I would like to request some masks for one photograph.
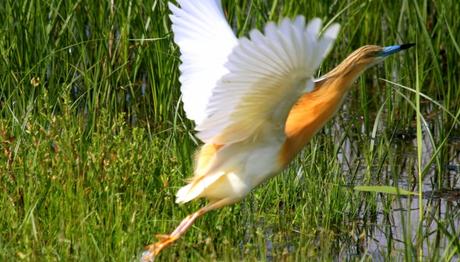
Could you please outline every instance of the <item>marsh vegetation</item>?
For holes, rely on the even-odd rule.
[[[193,125],[185,117],[180,100],[178,76],[179,53],[172,40],[166,0],[94,1],[76,0],[72,1],[8,0],[0,6],[0,234],[0,260],[51,261],[127,261],[137,259],[144,245],[154,241],[154,234],[170,232],[185,215],[205,204],[199,201],[181,206],[174,204],[174,194],[192,172],[194,150],[200,145],[193,136]],[[246,35],[251,28],[262,28],[267,21],[303,14],[308,18],[321,17],[326,23],[339,22],[342,28],[333,50],[321,67],[318,76],[331,69],[356,48],[366,44],[386,45],[415,42],[415,48],[390,58],[359,77],[340,112],[310,143],[286,171],[258,188],[241,203],[211,213],[200,219],[184,238],[161,255],[160,261],[195,260],[238,260],[257,261],[318,259],[383,260],[454,260],[460,258],[460,83],[459,2],[438,0],[368,1],[223,0],[226,15],[239,36]],[[374,186],[392,186],[415,193],[411,196],[398,191],[391,194]],[[366,187],[378,192],[357,191],[356,186]]]

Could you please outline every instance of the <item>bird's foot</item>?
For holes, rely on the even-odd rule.
[[[229,198],[224,198],[208,205],[189,215],[181,221],[181,222],[171,234],[167,235],[158,235],[156,236],[159,241],[145,247],[146,250],[143,254],[141,260],[143,262],[150,262],[154,261],[155,257],[161,252],[161,250],[167,247],[180,238],[192,225],[197,218],[201,216],[210,211],[235,202],[239,199]]]
[[[157,234],[156,237],[159,241],[149,245],[145,247],[146,251],[143,254],[141,260],[143,262],[153,262],[155,258],[161,251],[163,249],[170,245],[178,239],[179,238],[172,235]]]

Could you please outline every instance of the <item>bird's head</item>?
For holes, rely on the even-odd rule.
[[[371,66],[384,60],[389,56],[396,53],[409,48],[415,45],[416,44],[403,44],[401,45],[394,45],[382,47],[380,46],[370,45],[364,46],[359,49],[360,62],[369,65],[367,66]]]
[[[339,65],[325,76],[327,78],[337,79],[338,78],[347,79],[351,82],[365,70],[370,67],[382,61],[389,56],[396,53],[409,48],[416,44],[409,44],[395,45],[383,47],[375,45],[366,45],[359,48],[353,52]]]
[[[367,45],[357,49],[346,59],[345,59],[350,67],[355,66],[364,67],[364,69],[374,65],[382,61],[391,55],[414,46],[416,44],[411,43],[409,44],[395,45],[383,47],[375,45]]]

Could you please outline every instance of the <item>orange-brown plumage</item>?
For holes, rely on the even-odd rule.
[[[364,70],[375,62],[375,54],[381,51],[382,47],[371,45],[367,45],[358,49],[351,54],[340,64],[316,82],[314,91],[304,94],[296,103],[290,111],[285,126],[286,139],[279,156],[279,161],[285,166],[290,163],[297,154],[310,140],[334,115],[340,107],[352,83]]]
[[[335,113],[338,109],[344,96],[345,90],[337,90],[336,86],[330,86],[322,88],[317,88],[312,92],[302,96],[291,110],[288,116],[285,127],[286,139],[284,144],[280,153],[280,161],[284,167],[285,166],[290,163],[297,154],[310,140],[315,134]],[[328,92],[331,93],[326,96],[324,94]]]

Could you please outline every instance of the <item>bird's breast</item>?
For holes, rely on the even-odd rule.
[[[330,120],[340,107],[346,94],[346,91],[333,87],[323,87],[302,96],[293,107],[289,113],[285,126],[286,139],[280,151],[279,157],[279,161],[284,166],[288,165],[297,154],[326,123]]]

